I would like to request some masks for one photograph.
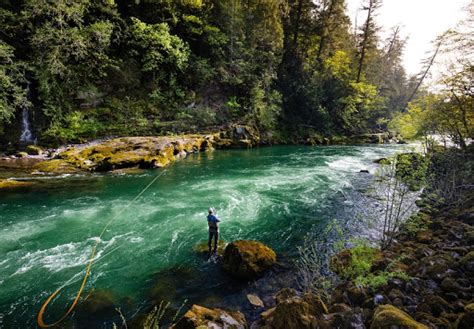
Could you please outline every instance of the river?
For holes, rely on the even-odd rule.
[[[85,295],[93,289],[107,292],[128,318],[148,309],[151,304],[163,300],[171,301],[171,311],[186,301],[187,306],[196,303],[212,306],[242,304],[242,294],[254,290],[263,294],[283,284],[286,279],[266,279],[265,284],[237,283],[221,272],[218,265],[207,262],[192,249],[207,238],[206,213],[210,205],[216,208],[218,216],[222,219],[221,236],[224,240],[253,239],[266,243],[277,252],[282,264],[290,264],[298,254],[297,249],[308,234],[320,230],[339,213],[345,202],[338,192],[353,188],[373,176],[358,172],[365,168],[373,174],[377,166],[372,161],[403,149],[400,145],[382,146],[342,146],[320,147],[284,146],[246,150],[233,150],[199,153],[177,162],[166,169],[145,171],[132,174],[77,175],[58,178],[38,177],[36,187],[0,192],[0,328],[36,328],[36,313],[48,295],[61,286],[66,287],[49,307],[45,318],[50,322],[59,317],[75,297],[91,250],[104,226],[112,217],[117,216],[100,241],[97,257],[85,290]],[[87,316],[86,326],[109,328],[117,314]],[[124,208],[159,172],[160,177],[137,202]],[[81,323],[80,308],[69,321]]]

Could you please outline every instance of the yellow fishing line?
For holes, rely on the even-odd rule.
[[[104,227],[97,240],[92,250],[86,269],[81,285],[72,304],[64,314],[64,315],[55,322],[49,324],[44,321],[44,316],[46,309],[48,305],[54,298],[63,288],[63,287],[58,288],[57,290],[48,297],[41,307],[37,317],[37,321],[38,325],[42,328],[46,328],[53,327],[59,324],[66,319],[76,306],[78,302],[83,291],[90,273],[91,268],[95,257],[98,245],[100,242],[102,237],[112,222],[137,200],[156,182],[158,178],[162,176],[166,171],[166,169],[159,174],[133,199],[116,214],[116,215],[112,217]]]

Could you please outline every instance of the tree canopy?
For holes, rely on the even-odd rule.
[[[410,86],[401,62],[404,44],[396,27],[388,40],[381,40],[375,17],[382,1],[370,0],[361,2],[361,9],[367,14],[365,23],[354,30],[346,13],[345,0],[209,0],[203,1],[137,0],[61,0],[55,1],[3,0],[0,12],[0,22],[3,28],[0,42],[0,77],[1,89],[0,125],[6,131],[16,125],[22,108],[28,104],[39,140],[62,142],[105,135],[145,134],[207,130],[220,125],[231,123],[251,124],[262,131],[278,131],[290,137],[314,133],[326,135],[346,135],[383,131],[393,116],[405,107]],[[463,100],[458,87],[453,84],[456,96]]]

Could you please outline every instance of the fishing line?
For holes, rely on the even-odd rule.
[[[97,248],[100,242],[102,237],[105,233],[114,220],[118,218],[121,214],[144,194],[167,170],[164,170],[159,174],[133,199],[119,211],[116,215],[112,217],[104,227],[97,239],[97,240],[93,248],[86,267],[84,276],[81,285],[75,298],[71,305],[65,313],[54,323],[48,324],[44,321],[44,314],[48,305],[54,298],[64,287],[64,285],[60,287],[54,292],[49,296],[43,304],[39,312],[37,317],[37,321],[38,325],[42,328],[46,328],[53,327],[57,325],[67,318],[76,306],[87,282],[88,277],[97,252]]]

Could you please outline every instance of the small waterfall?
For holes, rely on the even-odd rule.
[[[28,82],[26,96],[27,98],[25,103],[22,107],[22,132],[20,138],[20,142],[24,142],[26,143],[31,142],[29,143],[34,142],[34,137],[31,131],[30,127],[29,116],[28,107],[27,105],[30,98],[30,85]]]

